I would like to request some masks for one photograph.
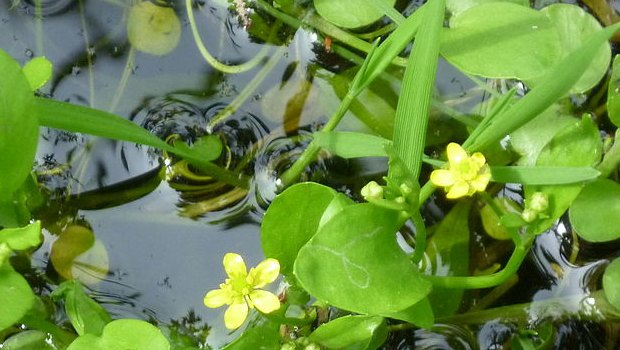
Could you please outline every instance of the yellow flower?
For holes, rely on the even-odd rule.
[[[204,305],[210,308],[216,308],[225,305],[229,305],[224,316],[225,326],[229,329],[235,329],[241,326],[247,317],[250,308],[255,308],[263,313],[269,313],[279,309],[280,305],[278,297],[270,292],[258,289],[272,282],[278,277],[280,268],[279,262],[275,259],[268,258],[260,263],[248,273],[245,263],[240,255],[233,253],[227,253],[223,259],[223,265],[225,270],[229,277],[221,284],[219,289],[212,290],[207,293],[204,298]]]
[[[470,196],[479,191],[484,191],[491,178],[490,168],[486,163],[485,157],[481,153],[477,152],[470,156],[467,153],[461,146],[455,143],[450,143],[447,147],[448,169],[441,169],[435,170],[431,173],[430,180],[435,186],[444,187],[447,192],[447,198],[453,199],[465,196]]]

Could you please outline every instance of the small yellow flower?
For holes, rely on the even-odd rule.
[[[439,169],[435,170],[431,173],[430,180],[435,186],[444,187],[447,192],[446,197],[450,199],[473,195],[476,191],[484,191],[491,178],[490,168],[486,163],[486,159],[481,153],[477,152],[470,156],[467,153],[461,146],[455,143],[450,143],[447,147],[448,169]]]
[[[223,265],[225,270],[229,277],[221,284],[219,289],[212,290],[207,293],[204,298],[204,305],[210,308],[216,308],[225,305],[229,305],[224,316],[225,326],[229,329],[235,329],[241,326],[247,317],[250,308],[255,308],[263,313],[269,313],[279,309],[280,304],[278,297],[270,292],[258,289],[272,282],[278,277],[280,268],[279,262],[275,259],[270,258],[263,261],[253,268],[248,272],[242,257],[234,253],[227,253],[223,259]]]

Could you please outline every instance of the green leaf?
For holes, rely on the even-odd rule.
[[[440,276],[465,276],[469,275],[469,239],[470,235],[469,224],[469,214],[471,206],[471,201],[461,201],[455,205],[439,224],[428,242],[427,252],[429,259],[432,263],[430,274]],[[431,294],[428,297],[436,317],[448,316],[454,314],[460,306],[463,294],[463,290],[434,287]]]
[[[607,266],[603,275],[602,283],[605,296],[608,302],[612,305],[618,310],[620,310],[620,258],[616,258]]]
[[[570,219],[572,226],[578,235],[587,241],[594,242],[605,242],[614,240],[620,238],[620,185],[613,181],[606,179],[600,179],[585,186],[572,204],[569,210]]]
[[[98,336],[102,334],[104,327],[111,322],[111,318],[105,309],[95,301],[85,294],[83,287],[78,281],[73,280],[64,282],[51,294],[54,299],[64,299],[65,311],[78,335],[91,334]]]
[[[589,167],[550,167],[542,166],[532,167],[510,166],[491,166],[492,181],[506,183],[519,183],[527,185],[553,185],[577,183],[596,179],[600,174],[599,170]]]
[[[607,114],[609,119],[616,127],[620,126],[620,55],[615,55],[613,62],[611,76],[609,80],[608,88],[607,103]]]
[[[507,2],[491,2],[472,7],[452,18],[450,22],[450,29],[444,31],[441,43],[441,53],[448,61],[466,73],[492,78],[514,78],[522,80],[538,77],[544,73],[559,60],[561,54],[558,31],[552,22],[543,14],[531,8]]]
[[[2,174],[0,181],[0,191],[4,198],[0,201],[4,201],[20,187],[31,171],[33,163],[38,140],[38,125],[37,120],[31,111],[33,95],[30,85],[18,63],[14,60],[4,51],[0,49],[0,70],[2,77],[0,81],[0,126],[0,174]]]
[[[101,350],[120,349],[143,350],[170,350],[169,342],[158,328],[145,321],[132,319],[119,319],[111,322],[104,327],[101,337],[91,334],[84,334],[77,338],[66,350]]]
[[[456,16],[462,12],[470,8],[483,4],[493,2],[508,2],[517,4],[523,6],[530,6],[529,0],[447,0],[446,5],[448,10],[452,16]]]
[[[0,305],[2,305],[2,312],[0,312],[0,331],[1,331],[15,324],[26,314],[33,304],[35,299],[34,293],[26,280],[18,273],[13,270],[8,264],[4,264],[0,269]]]
[[[181,24],[176,14],[172,8],[160,6],[148,1],[144,1],[136,4],[131,7],[127,21],[127,33],[129,42],[138,50],[147,53],[160,56],[169,53],[178,45],[181,33]]]
[[[314,6],[317,12],[326,20],[337,26],[345,28],[355,28],[368,25],[383,17],[384,13],[371,4],[369,0],[352,0],[344,1],[322,0],[314,0]],[[384,2],[386,6],[394,7],[396,0],[379,0]]]
[[[247,329],[239,337],[229,344],[222,348],[222,350],[244,350],[248,349],[265,350],[279,349],[280,339],[279,329],[278,325],[270,323],[265,324]]]
[[[41,230],[41,224],[39,220],[23,228],[9,228],[0,230],[0,243],[5,243],[13,250],[24,250],[37,247],[42,243]]]
[[[595,18],[580,7],[572,4],[553,4],[542,9],[540,12],[548,17],[558,30],[561,54],[560,59],[566,57],[572,52],[576,50],[587,40],[589,40],[590,35],[601,30],[601,26]],[[611,49],[609,43],[606,42],[601,44],[586,70],[581,77],[570,90],[571,93],[580,93],[589,90],[597,84],[605,75],[608,69],[611,57]],[[539,79],[534,82],[527,82],[531,88],[541,81]]]
[[[37,330],[28,330],[16,334],[12,336],[2,343],[2,350],[56,350],[57,348],[52,345],[48,343],[48,334],[44,332]]]
[[[294,273],[303,288],[318,299],[342,309],[365,314],[387,316],[405,310],[423,299],[430,292],[430,283],[421,277],[416,267],[397,244],[395,234],[403,222],[403,217],[397,212],[365,203],[347,206],[324,225],[300,250],[294,265]],[[400,319],[411,321],[410,317],[399,315]]]
[[[513,225],[506,225],[506,221],[513,221],[517,223],[517,226],[523,226],[526,222],[520,217],[521,209],[516,202],[507,197],[495,197],[493,199],[494,205],[505,213],[500,219],[491,205],[487,204],[480,209],[480,216],[483,227],[488,235],[493,238],[499,240],[506,240],[512,238],[507,227],[513,227]]]
[[[28,81],[33,92],[46,84],[52,76],[52,64],[49,60],[44,57],[35,57],[24,65],[22,69],[24,74]]]
[[[308,337],[312,342],[317,343],[329,349],[347,349],[351,350],[355,349],[364,350],[366,349],[373,350],[377,347],[369,347],[375,338],[377,343],[382,344],[387,337],[388,332],[385,321],[382,317],[358,315],[352,316],[351,315],[338,318],[320,326]]]
[[[190,146],[181,141],[175,141],[174,146],[178,149],[180,149],[187,153],[194,152],[198,154],[206,161],[213,161],[220,157],[222,152],[223,148],[222,142],[218,136],[212,135],[206,135],[197,139],[195,143]]]
[[[554,104],[539,115],[515,131],[510,136],[510,146],[522,157],[518,160],[517,165],[528,166],[534,166],[539,155],[544,146],[561,130],[576,122],[575,118],[560,104]]]
[[[602,144],[597,127],[590,118],[584,117],[581,121],[566,128],[554,136],[552,140],[544,147],[537,160],[537,166],[592,166],[600,160],[602,149]],[[583,188],[583,184],[573,184],[571,185],[557,185],[539,186],[529,185],[524,187],[525,199],[530,198],[534,192],[541,192],[549,198],[549,208],[545,213],[549,218],[535,221],[526,229],[531,233],[541,233],[550,227],[569,207]]]
[[[368,134],[352,132],[318,132],[314,134],[314,140],[317,145],[340,157],[347,158],[370,157],[386,157],[385,146],[386,143],[391,143],[391,141],[381,137]]]
[[[317,231],[323,215],[332,202],[337,200],[338,193],[329,187],[314,183],[300,183],[290,187],[276,197],[265,214],[261,227],[261,243],[265,257],[277,259],[280,263],[281,272],[286,275],[291,275],[296,257],[299,250]],[[349,204],[354,203],[348,199]]]

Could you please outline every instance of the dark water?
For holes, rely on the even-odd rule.
[[[214,191],[182,193],[174,189],[174,182],[158,181],[158,170],[168,166],[160,152],[131,144],[42,129],[37,159],[39,172],[56,170],[53,175],[40,176],[56,201],[44,215],[48,221],[45,244],[34,255],[35,268],[50,272],[49,253],[55,237],[52,226],[76,221],[91,228],[107,253],[109,271],[103,281],[89,285],[91,292],[114,316],[153,319],[163,323],[198,317],[213,328],[207,342],[216,348],[229,339],[222,323],[223,309],[207,310],[201,302],[206,291],[217,287],[225,278],[220,261],[227,251],[243,255],[249,267],[262,259],[258,232],[263,212],[276,191],[278,173],[301,151],[308,133],[317,129],[340,103],[324,78],[328,69],[347,64],[325,53],[314,34],[301,30],[295,34],[277,65],[231,118],[210,128],[214,116],[232,102],[261,68],[238,74],[221,74],[206,64],[195,46],[182,3],[174,4],[184,30],[177,48],[165,57],[132,52],[124,28],[128,4],[112,1],[41,0],[43,19],[36,19],[34,5],[23,1],[10,10],[8,0],[0,5],[0,46],[22,63],[42,54],[55,64],[54,80],[42,89],[42,93],[56,99],[107,110],[132,120],[163,138],[176,133],[189,142],[209,132],[219,135],[230,148],[230,159],[254,179],[249,192],[216,211],[188,218],[186,208],[232,189],[224,187]],[[590,289],[605,262],[595,255],[588,261],[569,262],[571,242],[566,243],[567,229],[562,227],[541,236],[524,268],[530,281],[507,293],[496,305],[506,305],[581,294]],[[386,349],[499,349],[515,331],[515,325],[494,320],[475,327],[440,324],[431,331],[403,331],[392,334]],[[249,38],[234,16],[216,1],[207,1],[195,12],[205,44],[221,61],[244,62],[256,55],[262,47]],[[316,164],[314,178],[351,194],[370,179],[380,177],[386,164],[375,161],[356,162],[328,159]],[[557,320],[556,348],[573,348],[574,341],[581,341],[586,349],[604,349],[606,330],[596,323]],[[466,78],[442,61],[437,88],[441,94],[464,99],[453,106],[466,111],[484,98]],[[310,66],[315,68],[307,99],[297,118],[288,118],[285,107],[304,81]],[[342,129],[360,131],[366,128],[354,118],[346,117]],[[442,213],[442,202],[429,205],[429,220]],[[56,205],[69,195],[76,208],[69,205]],[[125,191],[129,188],[144,188],[138,194]],[[278,48],[268,47],[272,55]]]

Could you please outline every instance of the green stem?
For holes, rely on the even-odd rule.
[[[282,183],[285,187],[297,180],[306,167],[313,161],[321,148],[312,141],[301,155],[289,169],[284,172],[281,178]],[[324,126],[323,131],[333,131],[335,128],[342,119],[355,97],[351,93],[347,93],[339,106],[338,110],[334,113],[326,125]]]
[[[419,203],[422,204],[433,194],[436,189],[436,187],[429,181],[428,180],[423,186],[420,191],[419,198]]]
[[[135,61],[135,48],[132,46],[129,51],[123,73],[120,80],[116,90],[112,101],[108,111],[113,114],[118,106],[121,97],[124,93],[129,77],[131,74]]]
[[[516,247],[505,267],[501,271],[489,275],[479,276],[468,276],[464,277],[460,276],[425,276],[433,285],[437,287],[463,289],[477,289],[493,287],[502,284],[515,274],[516,274],[528,252],[532,241],[530,238],[529,240],[522,245]]]
[[[416,229],[415,236],[415,248],[414,253],[411,259],[413,263],[418,264],[424,256],[425,249],[426,251],[427,235],[426,228],[422,216],[417,208],[411,212],[410,211],[411,219]]]
[[[266,55],[269,49],[269,45],[263,45],[258,54],[249,61],[239,65],[227,65],[219,61],[213,56],[209,52],[203,43],[202,39],[198,30],[195,19],[192,6],[192,0],[186,0],[185,5],[193,37],[198,50],[206,61],[208,63],[216,69],[224,73],[233,74],[241,73],[250,70],[259,64]]]

